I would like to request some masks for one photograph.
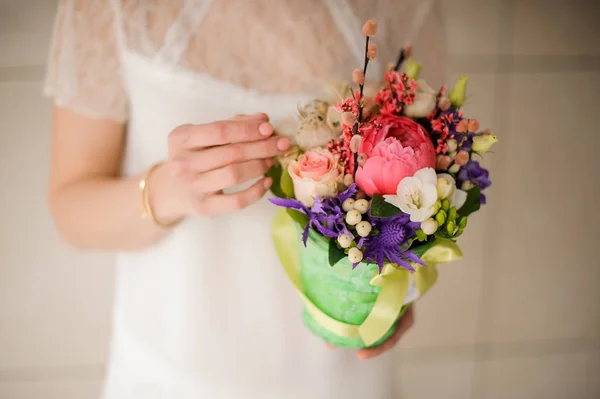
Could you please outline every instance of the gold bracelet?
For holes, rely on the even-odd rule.
[[[181,222],[181,220],[177,220],[173,222],[165,223],[157,219],[151,206],[149,197],[148,188],[148,181],[152,174],[157,168],[163,164],[163,162],[159,162],[151,167],[143,176],[140,180],[138,185],[141,192],[142,208],[141,212],[142,218],[147,219],[151,219],[157,225],[164,228],[170,228],[176,225]]]

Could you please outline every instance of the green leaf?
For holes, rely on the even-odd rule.
[[[305,214],[296,210],[292,209],[286,209],[286,211],[291,218],[296,222],[303,228],[305,227],[309,220],[309,217]]]
[[[337,245],[336,240],[332,238],[329,242],[328,258],[330,266],[334,266],[342,259],[346,256],[345,252],[340,248]]]
[[[371,216],[379,218],[391,217],[401,213],[401,210],[388,202],[386,202],[384,198],[380,194],[375,194],[372,198],[370,213]]]
[[[285,195],[281,188],[280,184],[276,184],[281,181],[282,170],[282,166],[277,162],[272,165],[270,169],[266,172],[265,177],[268,177],[272,179],[273,183],[271,186],[270,191],[277,197],[281,198],[285,198]]]
[[[462,75],[458,81],[448,95],[449,98],[453,107],[458,108],[462,107],[465,102],[466,98],[466,92],[468,77],[467,75]]]
[[[410,247],[410,251],[412,252],[419,257],[420,257],[432,246],[435,241],[435,237],[430,237],[427,241],[419,243]]]
[[[281,189],[287,198],[294,198],[294,190],[293,183],[292,179],[287,170],[288,169],[286,169],[282,171],[280,181],[280,185]]]
[[[411,57],[406,64],[405,71],[405,72],[409,78],[413,79],[417,79],[422,68],[421,64],[416,63]]]
[[[474,212],[480,209],[480,189],[479,185],[467,190],[467,198],[464,204],[459,211],[460,216],[464,217],[469,215]]]

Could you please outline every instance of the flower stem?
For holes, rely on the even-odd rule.
[[[368,54],[369,36],[366,37],[365,48],[365,55],[364,60],[363,75],[365,76],[365,82],[366,80],[366,74],[367,68],[369,61]],[[363,84],[359,85],[360,89],[359,104],[359,109],[358,122],[362,122],[363,105],[362,102],[364,86],[364,81]]]
[[[395,66],[394,69],[395,72],[398,72],[404,61],[406,59],[406,55],[404,47],[400,50],[400,54],[399,55]]]
[[[369,41],[370,37],[366,36],[364,57],[363,76],[365,77],[365,81],[361,84],[359,86],[360,91],[358,101],[358,117],[356,121],[353,126],[353,135],[358,134],[358,125],[362,122],[363,112],[363,101],[362,103],[364,88],[364,84],[366,80],[366,74],[369,61],[368,54]],[[354,161],[354,171],[353,176],[355,179],[358,166],[358,152],[353,153]]]
[[[358,151],[353,154],[354,162],[354,167],[353,176],[354,180],[355,180],[358,167]],[[353,126],[353,135],[359,134],[358,133],[358,121],[356,121]]]

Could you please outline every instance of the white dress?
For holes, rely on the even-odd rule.
[[[417,56],[426,63],[426,76],[436,74],[439,80],[443,54],[439,24],[423,1],[295,0],[135,1],[76,0],[60,2],[45,91],[60,105],[89,116],[128,123],[124,175],[139,174],[167,156],[166,138],[172,129],[183,123],[206,123],[242,113],[267,112],[275,123],[293,114],[299,104],[327,80],[348,76],[361,62],[364,43],[361,32],[362,23],[370,17],[381,23],[377,39],[381,60],[392,61],[405,40],[415,40]],[[356,360],[354,351],[330,350],[301,324],[301,304],[282,271],[272,245],[269,228],[276,208],[264,199],[242,211],[220,217],[187,219],[158,244],[139,252],[118,254],[112,342],[104,395],[105,399],[154,398],[312,398],[317,399],[394,398],[399,376],[395,375],[393,353],[364,363]],[[371,71],[381,73],[383,61]]]

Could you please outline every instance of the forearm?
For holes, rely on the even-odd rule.
[[[72,182],[51,192],[50,197],[51,210],[59,232],[64,239],[77,248],[89,250],[115,251],[122,250],[137,250],[146,247],[159,240],[167,234],[169,229],[159,226],[150,218],[141,217],[142,203],[139,186],[140,176],[129,178],[119,178],[101,177],[84,179]],[[165,191],[174,189],[164,184],[168,179],[163,178],[168,172],[161,165],[152,175],[148,181],[148,186],[152,207],[160,221],[176,221],[180,216],[173,201],[174,197]]]

